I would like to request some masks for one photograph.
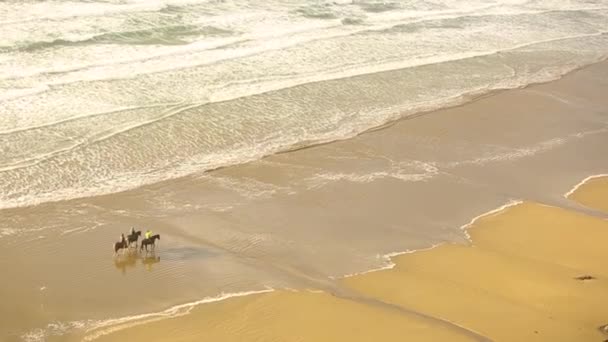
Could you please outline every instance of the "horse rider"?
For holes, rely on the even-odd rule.
[[[122,244],[126,244],[126,239],[123,233],[121,233],[120,241]]]
[[[132,236],[135,234],[135,230],[134,227],[131,227],[131,230],[129,235]]]
[[[146,239],[150,239],[152,235],[152,232],[148,229],[147,231],[146,229],[145,238]]]

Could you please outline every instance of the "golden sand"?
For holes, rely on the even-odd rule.
[[[233,299],[197,307],[188,315],[139,326],[100,337],[102,341],[146,340],[153,341],[315,341],[444,341],[479,340],[480,335],[494,341],[603,341],[608,338],[599,328],[608,323],[608,247],[608,221],[559,208],[533,203],[522,203],[476,220],[469,229],[473,244],[469,246],[451,244],[397,257],[395,268],[342,279],[343,286],[359,294],[352,299],[339,298],[323,292],[283,291]],[[577,193],[573,198],[585,198],[587,205],[599,208],[607,208],[608,182],[599,180],[579,189],[587,195],[580,197]]]
[[[608,300],[608,271],[605,267],[608,256],[608,222],[561,209],[530,203],[524,203],[478,221],[470,231],[474,246],[446,245],[434,249],[397,258],[396,269],[345,279],[348,285],[371,296],[459,324],[497,341],[602,341],[602,335],[598,328],[608,322]],[[596,279],[580,280],[575,278],[587,275]]]
[[[98,341],[246,341],[403,341],[403,336],[414,336],[421,341],[445,340],[454,341],[475,341],[457,329],[438,325],[431,320],[416,317],[393,308],[387,308],[380,304],[363,304],[352,300],[338,298],[323,292],[300,292],[279,291],[271,293],[232,299],[221,302],[199,306],[191,314],[174,319],[165,320],[125,330],[102,337]]]
[[[608,213],[608,176],[598,177],[589,179],[583,184],[577,188],[575,192],[570,195],[569,198],[589,207],[604,211]]]

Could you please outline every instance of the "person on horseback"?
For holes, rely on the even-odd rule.
[[[120,241],[114,243],[114,251],[115,255],[117,254],[119,250],[129,247],[126,239],[123,233],[121,233],[120,237]]]
[[[145,237],[146,239],[150,239],[152,235],[152,232],[148,229],[147,231],[146,229]]]
[[[131,230],[129,235],[133,236],[135,234],[135,230],[134,227],[131,227]]]

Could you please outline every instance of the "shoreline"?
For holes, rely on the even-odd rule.
[[[608,174],[595,174],[597,175],[592,175],[584,179],[573,187],[573,188],[564,194],[564,197],[567,199],[582,186],[589,182],[589,181],[597,178],[608,177]]]
[[[295,289],[283,288],[275,289],[267,286],[265,290],[255,290],[231,293],[221,293],[220,295],[203,298],[195,301],[175,305],[161,311],[140,314],[132,316],[106,319],[100,322],[87,323],[77,322],[69,322],[67,326],[79,326],[89,324],[93,325],[86,328],[86,335],[83,341],[91,341],[124,330],[151,323],[156,321],[176,318],[190,313],[190,311],[202,305],[219,302],[236,298],[264,294],[276,291],[288,291],[299,292],[308,291],[314,293],[324,292],[323,290],[309,289]],[[349,278],[358,277],[373,273],[385,271],[394,269],[398,264],[398,259],[405,255],[426,252],[444,246],[445,242],[425,248],[388,253],[378,257],[388,262],[385,266],[356,273],[329,277],[342,282]],[[480,220],[504,213],[509,208],[518,206],[526,202],[520,200],[512,200],[503,205],[474,217],[466,224],[461,227],[467,237],[470,247],[475,246],[468,231]],[[608,174],[598,174],[589,176],[574,186],[567,194],[572,194],[580,187],[590,180],[597,178],[608,178]],[[35,338],[41,331],[27,332],[22,337],[27,341],[39,341]],[[557,209],[563,208],[548,206]],[[49,336],[43,335],[43,338]]]
[[[410,255],[428,254],[438,247],[449,248],[455,247],[468,249],[475,248],[475,240],[471,240],[471,243],[467,246],[460,247],[456,245],[449,246],[445,244],[441,244],[420,250],[392,253],[382,256],[387,258],[393,265],[378,269],[366,271],[361,273],[343,276],[338,279],[342,282],[355,281],[359,279],[364,279],[369,276],[384,274],[387,272],[397,272],[393,269],[399,265],[401,261],[406,260]],[[483,221],[488,219],[507,215],[511,208],[516,208],[522,206],[533,206],[538,204],[522,201],[511,201],[511,202],[473,218],[469,223],[463,226],[464,231],[471,228],[480,229],[477,225],[488,225]],[[343,296],[330,293],[326,293],[322,290],[310,289],[301,289],[297,290],[287,289],[277,289],[275,290],[262,291],[259,293],[246,294],[255,297],[264,293],[276,291],[285,293],[292,292],[296,296],[305,292],[325,294],[339,298]],[[446,319],[445,323],[458,327],[475,335],[481,340],[486,341],[491,341],[494,339],[474,329]],[[101,337],[104,342],[109,337],[109,341],[120,340],[125,336],[121,336],[117,339],[113,337],[113,333],[119,332],[124,329],[119,329],[84,337],[86,341],[96,340]],[[548,206],[552,210],[563,211],[566,213],[572,213],[563,208]],[[415,309],[404,307],[409,311],[426,316],[425,312],[420,312]],[[148,322],[142,322],[123,328],[128,329]],[[208,302],[202,302],[191,306],[194,310],[201,305]],[[575,216],[587,217],[585,214],[573,213]],[[222,299],[219,301],[230,300],[234,298],[231,296]],[[482,230],[486,229],[493,230],[493,227],[481,227]],[[587,177],[590,179],[601,177],[601,175]],[[143,335],[148,339],[152,337],[147,333]],[[143,336],[142,333],[135,332],[136,336]],[[175,315],[177,316],[165,317],[166,318],[175,318],[182,315]],[[432,319],[439,317],[431,316],[427,316]],[[492,232],[485,234],[491,236]],[[546,205],[540,204],[541,208]],[[590,217],[588,219],[597,220]],[[189,304],[183,304],[182,306],[186,306]],[[535,330],[535,335],[539,332]],[[602,334],[596,334],[598,337]],[[215,301],[208,301],[210,303]],[[185,340],[192,340],[187,338]]]
[[[7,260],[20,260],[20,266],[4,263],[13,284],[6,284],[4,302],[20,302],[18,312],[8,315],[8,326],[0,332],[10,337],[30,331],[49,334],[55,339],[72,341],[86,325],[150,313],[154,316],[174,308],[232,293],[247,293],[252,289],[315,289],[329,293],[346,292],[341,283],[362,273],[368,275],[395,267],[399,254],[418,254],[443,249],[446,244],[470,245],[469,226],[520,199],[555,206],[572,204],[563,194],[582,178],[608,171],[608,161],[598,157],[607,138],[602,75],[608,71],[608,62],[588,67],[550,83],[501,92],[455,107],[434,111],[415,120],[404,119],[350,139],[267,157],[257,161],[110,195],[4,210],[0,229],[26,227],[0,239]],[[131,226],[150,229],[164,236],[154,262],[141,255],[109,261],[109,243]],[[127,304],[136,297],[138,306]],[[61,336],[64,327],[72,332]],[[68,298],[73,306],[62,305]],[[89,302],[97,306],[92,313]]]

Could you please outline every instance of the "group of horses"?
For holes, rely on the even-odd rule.
[[[114,244],[114,251],[116,255],[122,249],[127,250],[134,247],[136,250],[138,246],[138,241],[141,235],[141,231],[136,231],[131,234],[127,235],[126,240],[119,241]],[[146,238],[142,239],[141,244],[139,250],[142,251],[145,247],[147,253],[149,245],[153,250],[155,247],[155,240],[160,240],[160,234],[154,234],[150,238]]]

